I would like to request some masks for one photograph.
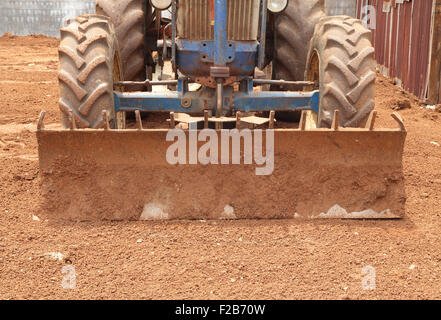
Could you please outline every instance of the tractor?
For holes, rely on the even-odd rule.
[[[375,129],[376,112],[374,100],[376,75],[371,33],[360,20],[347,16],[326,16],[322,0],[96,0],[96,14],[83,15],[69,20],[61,30],[59,80],[61,129],[45,130],[41,114],[38,132],[40,163],[48,205],[72,218],[137,219],[141,216],[147,219],[218,218],[350,217],[357,218],[386,218],[402,216],[404,209],[402,154],[406,134],[403,122],[398,114],[392,115],[398,124],[397,129]],[[274,139],[274,161],[275,168],[271,176],[253,176],[244,150],[238,163],[220,163],[216,157],[225,151],[219,144],[211,152],[209,164],[192,162],[189,148],[186,161],[170,164],[165,159],[170,142],[168,134],[169,130],[182,130],[184,137],[191,139],[192,132],[236,130],[240,147],[247,143],[245,129],[255,136],[262,127],[266,129],[263,135]],[[154,127],[150,119],[156,114],[166,114],[166,127]]]

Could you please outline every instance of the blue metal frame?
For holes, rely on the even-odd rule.
[[[215,14],[214,37],[214,66],[225,66],[228,60],[228,53],[227,30],[227,0],[215,0]]]
[[[261,2],[260,19],[260,42],[258,54],[258,58],[257,67],[262,70],[263,70],[265,61],[265,55],[266,39],[267,17],[267,0],[262,0]]]
[[[235,76],[241,81],[240,90],[235,92],[232,86],[222,86],[222,111],[226,114],[235,111],[254,112],[261,111],[286,111],[304,109],[308,109],[318,113],[319,105],[319,91],[305,92],[270,92],[254,91],[253,81],[250,77],[253,73],[255,66],[263,68],[265,49],[266,25],[266,0],[262,0],[260,14],[261,31],[260,36],[260,43],[253,41],[227,41],[227,0],[215,0],[215,12],[214,41],[206,41],[176,40],[176,5],[178,0],[173,0],[172,7],[172,61],[174,70],[178,69],[191,78],[210,75],[210,66],[223,67],[229,67],[230,76]],[[216,88],[203,87],[196,91],[188,91],[188,83],[185,77],[178,80],[177,91],[156,93],[152,92],[134,92],[128,93],[114,92],[115,111],[132,111],[136,110],[153,112],[158,111],[179,112],[192,114],[201,113],[205,110],[212,110],[213,114],[217,114]]]
[[[180,39],[176,41],[177,55],[177,62],[180,72],[185,75],[191,77],[207,77],[210,73],[210,67],[220,61],[229,68],[231,76],[241,76],[245,77],[253,75],[256,61],[256,53],[259,45],[257,41],[227,41],[221,59],[219,56],[216,41],[193,41]]]
[[[258,64],[258,60],[264,60],[262,48],[265,42],[251,41],[227,41],[227,4],[228,0],[215,0],[214,4],[215,6],[214,14],[215,18],[214,31],[214,40],[198,41],[190,39],[174,39],[173,43],[176,57],[173,55],[174,60],[180,72],[188,77],[195,78],[207,78],[211,76],[210,69],[212,66],[221,67],[228,67],[230,76],[241,77],[245,77],[252,76],[256,65]],[[260,14],[261,23],[266,26],[266,10],[264,14]],[[176,24],[176,16],[172,20],[172,26]],[[263,30],[260,37],[265,38],[265,30]],[[176,30],[175,26],[172,30]]]
[[[192,102],[189,107],[185,107],[178,92],[166,92],[162,93],[142,92],[124,93],[114,92],[115,111],[133,111],[138,110],[152,112],[170,112],[194,114],[199,114],[206,110],[212,110],[216,115],[216,105],[214,89],[212,95],[213,99],[209,99],[208,95],[204,96],[208,99],[201,99],[199,92],[189,92],[183,97]],[[269,111],[273,110],[278,111],[312,110],[318,114],[319,91],[305,92],[270,92],[256,92],[225,94],[225,100],[232,101],[232,104],[226,103],[224,106],[224,110],[229,107],[229,111],[241,111],[248,112]]]
[[[172,68],[175,73],[177,71],[176,54],[176,40],[175,42],[176,36],[176,14],[177,0],[172,0],[172,47],[172,56],[171,58]]]
[[[192,114],[201,113],[205,110],[212,110],[216,115],[216,90],[213,88],[202,88],[196,91],[187,91],[188,86],[185,79],[178,79],[177,91],[159,92],[160,93],[150,92],[114,92],[114,102],[116,111],[132,111],[136,110],[154,112],[160,111],[167,112],[179,112]],[[319,91],[303,92],[253,91],[253,79],[247,79],[242,82],[241,90],[234,92],[232,87],[225,87],[223,96],[224,102],[223,109],[231,111],[243,111],[245,112],[272,111],[312,110],[318,114],[319,102]]]

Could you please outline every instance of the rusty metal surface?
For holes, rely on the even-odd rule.
[[[37,132],[44,210],[56,218],[87,220],[114,219],[138,219],[147,211],[160,212],[160,219],[285,218],[388,218],[403,217],[405,197],[402,167],[402,154],[406,134],[399,115],[394,115],[401,128],[395,129],[368,129],[373,127],[373,116],[366,129],[313,129],[309,130],[277,129],[273,131],[274,135],[274,170],[268,175],[256,175],[256,168],[263,168],[254,162],[244,165],[243,160],[246,155],[243,140],[239,143],[241,147],[240,164],[232,164],[231,151],[227,157],[228,164],[220,164],[224,150],[221,146],[221,133],[217,130],[218,164],[204,165],[199,162],[192,163],[188,152],[185,158],[186,164],[168,164],[166,156],[168,149],[174,141],[166,142],[167,130],[144,130],[140,128],[129,130],[45,130],[42,124]],[[266,137],[270,131],[263,131],[263,150],[266,150]],[[187,143],[191,131],[184,131]],[[197,151],[206,143],[198,142]]]
[[[431,31],[432,13],[432,8],[433,0],[422,0],[420,1],[413,1],[414,5],[413,14],[414,19],[412,25],[412,34],[414,37],[415,42],[411,46],[411,58],[410,69],[412,72],[408,78],[409,83],[406,89],[414,93],[421,98],[425,98],[427,91],[428,67],[429,64]]]
[[[434,26],[432,44],[432,53],[430,69],[428,100],[429,104],[434,104],[441,103],[441,2],[437,2],[435,9]]]
[[[426,98],[428,82],[431,36],[432,14],[433,0],[405,1],[402,4],[395,1],[379,0],[357,0],[357,17],[362,18],[362,8],[367,5],[373,5],[376,9],[376,29],[372,29],[374,44],[376,51],[375,57],[378,63],[382,66],[383,73],[392,78],[396,78],[400,81],[403,88],[413,93],[422,99]],[[386,6],[389,2],[390,6]]]

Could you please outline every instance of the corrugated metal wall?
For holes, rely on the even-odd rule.
[[[441,103],[441,1],[437,1],[435,5],[434,17],[432,37],[432,53],[431,57],[429,82],[428,103],[433,104]]]
[[[396,78],[403,88],[413,93],[422,99],[426,98],[428,88],[429,68],[429,63],[431,51],[432,12],[434,0],[357,0],[357,17],[362,18],[366,16],[363,8],[370,6],[376,10],[376,21],[375,26],[372,26],[373,40],[376,51],[375,56],[379,65],[383,66],[382,72],[392,78]]]

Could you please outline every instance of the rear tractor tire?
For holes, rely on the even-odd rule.
[[[124,71],[124,79],[127,81],[142,81],[146,80],[146,66],[148,61],[152,60],[151,55],[146,46],[146,32],[144,6],[150,6],[149,0],[95,0],[96,4],[96,13],[108,17],[115,28],[115,32],[121,55],[121,61]],[[142,86],[132,86],[127,88],[130,91],[144,90]]]
[[[107,17],[96,15],[82,15],[69,21],[67,26],[61,29],[61,39],[59,49],[59,105],[61,112],[61,121],[64,128],[72,127],[72,116],[75,121],[75,126],[79,128],[104,128],[107,122],[103,116],[103,110],[107,111],[111,128],[122,128],[124,124],[124,113],[115,113],[113,94],[114,83],[123,79],[114,29]]]
[[[374,49],[371,43],[371,31],[365,28],[360,20],[347,16],[336,16],[322,18],[315,29],[308,55],[307,66],[305,73],[305,80],[318,83],[318,87],[313,88],[320,91],[320,99],[319,112],[317,116],[317,127],[330,127],[333,119],[334,110],[339,110],[339,124],[344,127],[364,127],[370,112],[374,109],[375,81],[376,77],[374,55]]]
[[[289,0],[288,6],[285,11],[276,16],[275,27],[275,49],[273,63],[273,79],[281,79],[289,81],[303,81],[304,77],[307,58],[310,41],[313,35],[315,27],[321,18],[326,16],[324,9],[324,0]],[[286,121],[298,121],[301,112],[293,111],[276,112],[276,116],[279,120]],[[278,86],[272,86],[271,90],[278,91],[282,90],[299,91],[303,90],[303,86],[286,86],[282,88]]]

